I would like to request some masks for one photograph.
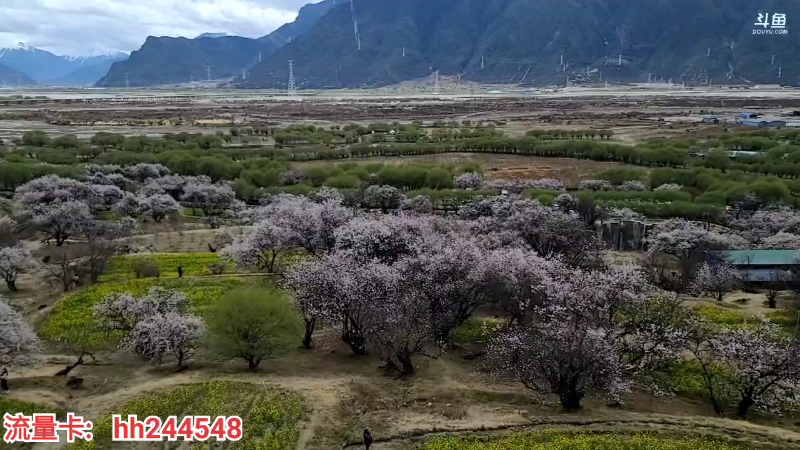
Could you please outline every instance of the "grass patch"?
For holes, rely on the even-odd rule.
[[[685,360],[678,363],[671,364],[664,372],[666,379],[664,380],[670,391],[682,397],[696,399],[708,400],[709,394],[704,382],[702,368],[699,362],[695,360]]]
[[[422,450],[558,450],[575,449],[608,450],[732,450],[741,448],[714,439],[692,436],[681,438],[672,438],[649,433],[633,434],[594,434],[574,432],[561,429],[550,429],[541,431],[513,434],[509,436],[469,437],[447,437],[435,438],[417,447]]]
[[[464,343],[475,343],[482,344],[486,343],[493,330],[503,322],[501,319],[489,318],[482,318],[470,317],[465,323],[453,330],[451,335],[454,341]]]
[[[120,414],[124,416],[135,414],[140,418],[150,416],[157,416],[164,420],[167,416],[176,415],[179,421],[186,415],[229,416],[236,415],[243,419],[243,437],[240,441],[228,443],[224,448],[237,449],[253,449],[290,450],[296,447],[299,436],[301,420],[308,414],[308,408],[303,398],[298,394],[252,383],[221,381],[209,381],[203,383],[179,386],[172,389],[147,393],[128,403],[116,408],[95,425],[95,436],[93,441],[76,443],[72,448],[78,450],[115,447],[111,440],[111,414]],[[215,447],[213,438],[206,444],[208,448]]]
[[[798,312],[784,309],[779,309],[781,310],[776,310],[766,313],[767,318],[771,321],[793,332],[798,323]]]
[[[93,306],[110,294],[128,293],[135,296],[145,295],[150,287],[157,286],[177,289],[191,299],[194,312],[201,315],[207,307],[220,299],[224,293],[231,289],[242,286],[244,282],[240,279],[234,278],[182,279],[174,278],[172,279],[136,279],[118,283],[111,283],[95,285],[83,290],[69,294],[57,305],[40,328],[42,338],[53,341],[66,340],[75,343],[85,343],[106,344],[101,346],[114,346],[118,341],[114,336],[108,337],[105,332],[95,331],[95,322],[93,316]]]
[[[137,261],[146,260],[154,262],[158,266],[161,277],[178,277],[178,266],[182,267],[184,276],[196,276],[213,275],[210,266],[216,264],[224,264],[222,274],[229,274],[234,273],[233,263],[223,261],[217,253],[156,253],[154,254],[146,254],[128,255],[116,257],[111,260],[103,276],[103,281],[115,281],[134,278],[134,266]]]
[[[738,327],[744,325],[749,318],[751,322],[756,319],[754,319],[744,312],[734,309],[724,308],[712,305],[702,305],[696,305],[691,307],[700,317],[714,324],[725,327]]]

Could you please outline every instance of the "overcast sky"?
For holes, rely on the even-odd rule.
[[[316,3],[320,0],[0,0],[0,48],[20,42],[56,53],[77,55],[86,54],[93,49],[130,52],[139,48],[147,36],[181,36],[192,38],[204,32],[227,32],[248,37],[259,37],[269,33],[283,24],[294,20],[300,7],[307,3]]]

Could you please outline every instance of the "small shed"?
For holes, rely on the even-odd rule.
[[[774,120],[754,119],[746,119],[744,120],[740,119],[739,122],[742,125],[763,128],[783,128],[787,126],[787,121]]]
[[[743,281],[760,283],[780,280],[785,281],[791,280],[791,272],[800,270],[800,251],[794,250],[733,250],[713,252],[709,255],[710,259],[729,263],[740,271],[743,277]]]
[[[705,116],[707,117],[703,117],[703,123],[710,124],[718,124],[720,120],[719,119],[718,117],[712,116]]]

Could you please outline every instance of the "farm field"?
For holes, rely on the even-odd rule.
[[[800,134],[792,130],[757,130],[696,123],[701,110],[729,116],[745,106],[773,114],[798,102],[793,98],[736,98],[612,95],[388,101],[376,98],[243,103],[216,101],[171,105],[53,104],[50,117],[18,104],[0,114],[0,319],[14,325],[13,333],[0,334],[0,368],[9,367],[10,392],[0,397],[0,413],[75,412],[95,422],[95,441],[68,445],[11,444],[5,447],[40,450],[124,448],[110,439],[110,414],[242,416],[244,439],[221,448],[284,450],[361,448],[364,428],[372,430],[375,450],[658,449],[671,450],[800,449],[800,370],[800,351],[794,354],[800,310],[793,270],[772,276],[783,285],[749,284],[724,260],[719,271],[705,257],[727,249],[796,251],[800,246],[800,156]],[[780,384],[766,371],[764,391],[752,398],[738,375],[758,365],[778,365]],[[125,444],[125,448],[218,448],[209,443]],[[619,224],[646,222],[641,236]],[[726,151],[756,152],[745,159],[730,158]],[[582,371],[561,363],[572,358],[587,365]],[[569,373],[577,384],[556,378],[559,369]],[[749,352],[729,351],[743,341]]]
[[[581,181],[587,179],[593,179],[596,174],[605,170],[627,167],[621,164],[582,160],[506,155],[462,153],[449,153],[438,155],[404,156],[399,158],[383,157],[352,161],[332,161],[331,164],[345,164],[354,162],[358,164],[418,165],[457,166],[467,164],[476,164],[483,170],[486,178],[492,180],[535,180],[545,178],[550,178],[560,180],[568,185],[576,185]],[[297,163],[297,167],[320,165],[315,162]]]

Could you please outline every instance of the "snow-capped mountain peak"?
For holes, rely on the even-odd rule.
[[[194,38],[194,39],[209,38],[233,37],[237,36],[236,34],[225,32],[221,32],[219,33],[204,33]]]
[[[96,59],[96,60],[109,59],[123,59],[127,58],[128,54],[124,52],[103,50],[103,49],[92,48],[86,53],[79,55],[66,55],[62,57],[68,61],[81,63],[84,61]]]
[[[9,50],[33,51],[32,52],[39,50],[38,49],[32,46],[30,46],[22,42],[18,42],[13,46],[5,49]]]
[[[10,52],[28,52],[35,53],[41,50],[21,42],[19,42],[14,45],[8,47],[0,48],[0,57],[1,57]]]

